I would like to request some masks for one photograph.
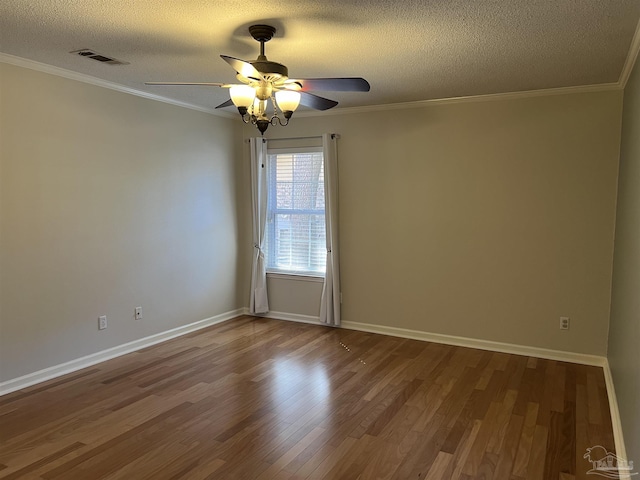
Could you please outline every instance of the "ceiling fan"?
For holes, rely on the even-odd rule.
[[[244,122],[254,124],[263,135],[269,125],[286,125],[299,104],[318,110],[327,110],[336,106],[338,102],[308,92],[311,91],[345,91],[366,92],[370,90],[370,84],[362,77],[293,79],[288,77],[288,69],[285,65],[268,60],[265,54],[264,45],[274,36],[276,29],[269,25],[253,25],[248,28],[251,36],[260,43],[260,53],[256,60],[249,62],[225,55],[220,55],[237,73],[237,78],[242,84],[179,82],[145,82],[146,85],[196,85],[229,88],[231,99],[215,107],[221,109],[235,104]],[[270,117],[267,110],[269,99],[272,103],[273,113]],[[278,115],[279,110],[284,117],[284,121]]]

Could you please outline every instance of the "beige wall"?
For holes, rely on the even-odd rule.
[[[321,297],[323,285],[323,279],[318,279],[318,281],[304,279],[300,280],[289,278],[279,278],[268,275],[267,283],[267,287],[269,295],[269,305],[271,314],[293,314],[295,318],[305,320],[316,321],[319,314]]]
[[[246,295],[240,294],[236,251],[239,240],[236,210],[236,159],[241,157],[241,130],[234,121],[10,65],[0,64],[1,199],[0,382],[130,341],[242,307]],[[97,317],[108,315],[108,330],[97,331]],[[142,305],[144,318],[134,322],[133,308]]]
[[[272,138],[339,133],[340,233],[342,267],[343,320],[597,355],[606,354],[622,92],[607,92],[440,105],[383,112],[295,118],[287,128],[271,127],[267,135]],[[559,331],[559,316],[571,316],[571,330]],[[254,130],[245,129],[245,136],[255,135]]]
[[[640,465],[640,63],[637,60],[635,68],[625,90],[623,116],[618,199],[615,244],[613,284],[608,356],[614,381],[627,451],[627,459],[635,461],[636,467]]]

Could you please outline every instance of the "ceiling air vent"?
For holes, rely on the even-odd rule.
[[[89,58],[98,62],[113,65],[126,65],[130,63],[121,61],[111,57],[98,53],[93,50],[89,49],[82,49],[74,51],[70,52],[70,53],[79,55],[83,57]]]

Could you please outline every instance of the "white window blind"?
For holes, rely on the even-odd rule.
[[[303,148],[301,149],[287,149],[269,150],[268,169],[268,195],[266,243],[267,271],[307,275],[324,275],[326,260],[324,180],[323,152],[321,148]]]

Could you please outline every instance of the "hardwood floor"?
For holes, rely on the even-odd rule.
[[[231,479],[282,480],[305,479],[440,479],[556,480],[585,479],[591,466],[582,456],[594,444],[614,451],[612,428],[602,368],[593,367],[417,341],[353,331],[249,317],[240,318],[190,334],[0,398],[0,479],[11,479]]]

